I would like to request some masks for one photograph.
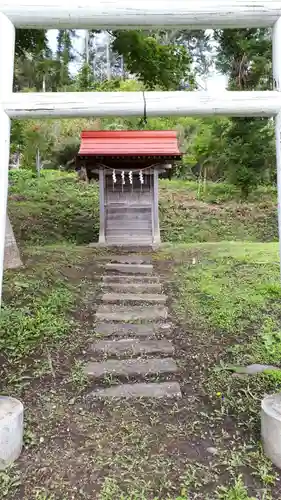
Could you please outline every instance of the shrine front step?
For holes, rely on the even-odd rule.
[[[151,264],[131,264],[113,263],[109,263],[105,266],[106,271],[110,271],[127,274],[152,274],[153,270],[153,265]]]
[[[103,321],[111,321],[130,322],[141,321],[139,322],[148,321],[158,321],[167,319],[168,315],[168,311],[166,307],[158,306],[146,306],[142,307],[133,305],[133,306],[128,307],[121,305],[110,304],[106,305],[100,305],[96,313],[96,319]]]
[[[124,249],[125,248],[131,248],[141,247],[152,248],[153,246],[153,242],[152,235],[148,237],[140,236],[138,235],[134,236],[123,235],[123,232],[122,234],[113,236],[106,236],[105,241],[106,245],[110,247],[115,247]]]

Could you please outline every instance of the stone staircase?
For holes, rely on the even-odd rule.
[[[90,378],[94,386],[89,396],[93,398],[181,398],[181,391],[178,382],[172,379],[179,372],[177,362],[173,359],[174,349],[172,342],[164,337],[172,330],[172,325],[167,322],[168,316],[168,310],[166,306],[167,296],[162,293],[162,288],[158,276],[153,273],[153,264],[145,262],[141,257],[117,257],[106,265],[106,272],[103,278],[102,286],[103,292],[101,303],[96,313],[97,322],[94,330],[99,339],[90,346],[88,354],[91,359],[84,367],[85,374]],[[102,386],[104,379],[109,377],[119,382],[109,387]],[[150,379],[161,376],[161,381],[155,382]]]

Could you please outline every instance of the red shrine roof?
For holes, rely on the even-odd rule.
[[[169,157],[180,157],[181,154],[179,150],[176,131],[164,131],[83,131],[81,134],[81,143],[78,156],[104,156],[117,157],[140,156],[144,157],[148,156]]]

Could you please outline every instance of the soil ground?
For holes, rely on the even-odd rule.
[[[173,341],[181,369],[177,376],[184,397],[177,401],[90,402],[85,396],[91,389],[81,370],[88,346],[95,338],[94,317],[99,300],[99,286],[104,264],[110,257],[109,253],[95,248],[67,246],[26,249],[24,270],[6,273],[4,296],[5,305],[0,324],[3,334],[1,347],[0,392],[20,397],[25,406],[25,445],[21,457],[10,470],[0,473],[0,498],[11,500],[81,500],[85,499],[116,500],[250,500],[279,500],[281,496],[280,476],[263,455],[259,441],[259,407],[263,394],[280,388],[280,380],[275,373],[248,378],[233,377],[226,363],[273,362],[278,365],[280,347],[275,343],[280,317],[280,288],[278,279],[277,248],[276,244],[235,244],[223,243],[212,245],[168,246],[153,254],[153,259],[169,299],[170,320],[174,323]],[[112,385],[117,381],[111,378],[104,381],[104,385]],[[265,347],[268,340],[272,340],[270,349]]]

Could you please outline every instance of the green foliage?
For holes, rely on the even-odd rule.
[[[73,170],[74,161],[79,151],[80,141],[76,136],[72,138],[66,138],[65,141],[60,141],[54,148],[52,154],[52,160],[56,166],[57,165]]]
[[[76,90],[79,91],[88,91],[94,89],[94,76],[92,66],[88,63],[84,62],[80,70],[78,72],[75,78],[75,82],[74,85]]]
[[[65,89],[71,82],[70,67],[70,63],[74,61],[75,57],[73,50],[72,38],[75,36],[75,31],[67,29],[59,29],[57,37],[57,49],[56,58],[59,63],[58,70],[58,76],[59,84],[60,88]]]
[[[21,29],[16,30],[16,43],[15,50],[16,56],[21,56],[28,52],[34,53],[38,53],[45,49],[47,45],[47,41],[46,30]]]
[[[240,188],[242,197],[247,198],[250,192],[259,184],[263,182],[270,182],[273,170],[275,166],[274,141],[274,132],[272,124],[268,119],[236,119],[231,121],[231,125],[227,131],[225,137],[227,146],[226,155],[229,165],[228,180]]]
[[[188,77],[192,80],[190,68],[191,62],[191,57],[184,46],[172,44],[163,44],[159,43],[154,35],[148,35],[140,31],[120,31],[116,33],[116,37],[113,45],[113,49],[124,56],[128,70],[142,81],[147,88],[152,89],[158,86],[161,88],[168,90],[177,88],[181,80]]]
[[[35,91],[39,92],[44,91],[56,91],[59,87],[59,80],[58,73],[60,65],[59,61],[52,58],[52,54],[46,51],[37,54],[27,53],[29,54],[24,54],[16,58],[15,64],[14,81],[14,85],[15,91],[24,91],[26,92]]]
[[[228,166],[227,179],[241,188],[241,196],[246,197],[261,182],[272,182],[275,164],[274,143],[274,134],[271,121],[267,119],[236,118],[230,120],[230,124],[225,131],[223,137],[224,157]],[[271,51],[271,41],[270,30],[264,29],[243,29],[241,30],[220,30],[215,32],[215,37],[218,44],[218,53],[216,63],[219,70],[229,76],[229,89],[250,90],[266,90],[272,88]]]
[[[269,29],[241,29],[239,30],[229,29],[227,30],[219,30],[215,31],[215,38],[218,44],[218,51],[216,61],[216,65],[221,72],[229,76],[229,86],[231,89],[252,90],[263,90],[272,88],[272,79],[271,34]]]

